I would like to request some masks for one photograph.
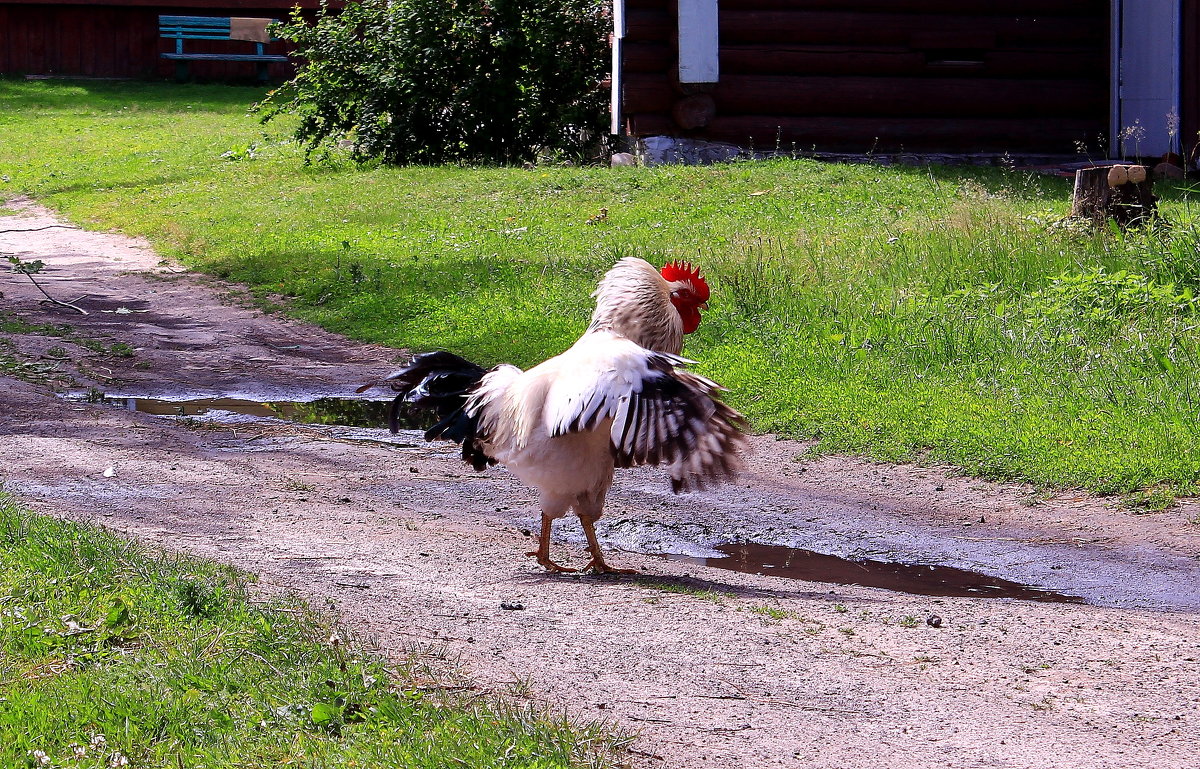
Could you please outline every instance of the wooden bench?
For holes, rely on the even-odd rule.
[[[255,63],[258,81],[268,80],[268,64],[274,62],[288,62],[286,55],[265,54],[265,43],[230,39],[231,17],[221,17],[159,15],[160,36],[175,40],[175,52],[163,52],[160,57],[176,62],[176,77],[180,82],[187,81],[190,61],[242,61]],[[252,43],[255,47],[255,53],[190,53],[184,51],[184,40],[226,41],[232,43]]]

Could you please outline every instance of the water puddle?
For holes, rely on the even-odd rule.
[[[927,596],[1006,598],[1046,602],[1085,603],[1081,597],[1062,594],[980,573],[954,567],[867,560],[851,560],[802,549],[752,543],[718,545],[713,548],[724,557],[699,558],[681,555],[666,555],[668,559],[699,563],[709,567],[777,577],[888,589],[894,591]]]
[[[305,424],[380,429],[387,429],[391,401],[378,401],[356,398],[325,397],[307,401],[255,400],[222,397],[186,399],[169,399],[106,395],[86,398],[89,402],[160,416],[183,417],[210,417],[224,413],[260,418],[270,418]],[[433,423],[420,416],[402,414],[399,422],[402,429],[424,430]]]

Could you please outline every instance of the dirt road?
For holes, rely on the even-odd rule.
[[[71,324],[64,337],[35,328],[4,333],[0,356],[33,382],[1,377],[0,456],[5,488],[35,510],[93,521],[165,546],[222,559],[258,573],[266,588],[296,591],[337,608],[348,625],[397,655],[419,643],[458,655],[478,680],[584,718],[607,719],[640,734],[628,759],[642,767],[976,767],[1193,769],[1200,764],[1200,530],[1196,505],[1140,517],[1079,493],[1045,499],[1022,487],[991,485],[930,468],[880,466],[840,457],[798,464],[799,444],[762,437],[743,483],[713,493],[672,498],[665,477],[642,471],[619,478],[601,532],[616,564],[642,570],[634,577],[547,575],[524,555],[537,520],[531,494],[501,469],[472,474],[448,448],[374,430],[310,426],[260,419],[175,419],[58,397],[55,390],[164,397],[219,395],[284,401],[343,394],[390,368],[399,351],[359,344],[247,307],[233,288],[165,267],[149,249],[120,236],[72,230],[29,202],[16,201],[21,215],[1,217],[1,251],[47,262],[47,289],[90,310],[85,317],[46,307],[21,275],[0,276],[1,310],[30,324]],[[758,552],[743,548],[749,571],[784,572],[805,548],[850,558],[953,566],[1089,602],[925,595],[740,572],[703,565],[722,543],[760,543],[787,557],[770,567]],[[556,546],[568,562],[584,560],[576,522],[567,521]]]

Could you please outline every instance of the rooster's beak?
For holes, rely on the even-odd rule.
[[[709,309],[708,308],[708,304],[707,302],[703,302],[698,305],[698,309],[705,310]]]

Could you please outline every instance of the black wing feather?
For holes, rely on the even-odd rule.
[[[485,368],[444,350],[415,356],[409,364],[385,378],[383,382],[398,393],[389,408],[389,429],[393,434],[398,432],[401,411],[406,407],[432,411],[440,420],[423,434],[426,440],[440,439],[462,443],[462,457],[477,470],[496,464],[496,460],[485,453],[476,438],[478,418],[467,414],[464,408],[468,397],[486,373]]]
[[[642,380],[640,392],[630,393],[628,402],[620,412],[619,429],[613,433],[613,452],[616,465],[625,468],[648,464],[653,465],[667,464],[671,466],[673,492],[703,488],[707,482],[720,482],[735,474],[741,465],[740,452],[745,445],[745,432],[748,426],[744,417],[721,401],[718,394],[719,387],[711,381],[676,367],[678,359],[655,355],[649,362],[651,373]]]

